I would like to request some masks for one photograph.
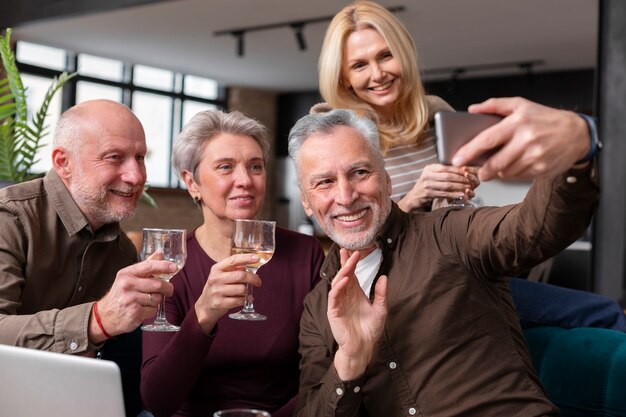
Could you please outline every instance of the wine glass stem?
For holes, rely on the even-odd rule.
[[[163,297],[159,305],[157,311],[157,315],[154,324],[158,325],[167,324],[167,322],[165,314],[164,297]]]
[[[243,309],[244,312],[255,312],[252,300],[253,288],[250,284],[246,284],[246,297]]]
[[[254,313],[255,311],[252,299],[253,293],[253,286],[250,284],[246,284],[246,296],[244,306],[242,310],[243,312],[250,313]],[[259,269],[257,268],[246,268],[247,271],[250,272],[257,273],[255,272]]]

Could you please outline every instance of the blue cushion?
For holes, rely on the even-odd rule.
[[[587,328],[565,329],[557,327],[536,327],[525,331],[533,363],[547,391],[549,398],[561,411],[562,417],[626,416],[626,333],[600,328]]]

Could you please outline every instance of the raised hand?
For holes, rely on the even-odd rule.
[[[479,168],[473,167],[457,167],[438,164],[430,164],[425,167],[420,177],[414,186],[399,203],[399,207],[404,211],[409,212],[413,210],[426,208],[430,206],[434,199],[445,199],[464,198],[469,200],[475,196],[474,189],[480,185],[480,181],[477,174]]]
[[[381,276],[376,284],[374,300],[372,304],[361,288],[355,274],[355,269],[360,257],[359,252],[354,252],[350,257],[347,249],[341,249],[340,254],[342,267],[332,282],[332,287],[328,297],[328,307],[327,314],[333,335],[338,344],[338,350],[335,355],[334,365],[340,379],[345,381],[355,379],[363,374],[372,357],[374,348],[383,331],[387,312],[386,304],[387,284],[387,276]]]
[[[246,284],[250,284],[256,287],[261,287],[261,280],[257,274],[245,271],[245,265],[254,263],[259,261],[259,256],[250,254],[241,254],[228,257],[217,263],[212,267],[202,292],[195,304],[195,308],[199,323],[205,334],[209,335],[218,319],[224,315],[230,309],[244,305],[246,294]]]
[[[490,113],[505,116],[502,121],[480,133],[456,153],[452,163],[456,166],[460,166],[482,154],[487,150],[503,146],[500,150],[487,160],[478,173],[480,180],[488,180],[497,177],[508,179],[529,179],[537,177],[549,177],[564,172],[585,156],[591,146],[587,124],[580,116],[572,112],[551,108],[518,97],[490,99],[482,103],[470,106],[469,111],[473,113]]]

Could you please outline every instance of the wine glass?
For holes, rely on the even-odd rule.
[[[224,410],[216,411],[213,415],[213,417],[272,417],[267,411],[254,409],[228,409]]]
[[[441,207],[454,207],[462,209],[465,208],[471,208],[478,207],[478,205],[472,200],[465,199],[465,198],[458,197],[456,198],[450,199]]]
[[[275,248],[275,228],[276,222],[271,221],[235,219],[232,235],[232,254],[254,254],[259,257],[259,261],[245,266],[246,271],[256,273],[258,269],[272,258]],[[266,320],[266,316],[255,311],[252,300],[252,285],[246,284],[246,295],[244,307],[239,312],[230,314],[229,318],[240,320]]]
[[[143,228],[143,241],[142,246],[141,259],[144,260],[156,252],[162,253],[164,260],[175,263],[178,270],[172,273],[156,274],[155,277],[169,282],[169,281],[176,273],[182,269],[185,263],[187,251],[186,246],[186,230],[178,229],[167,229]],[[164,297],[158,307],[157,314],[154,323],[141,326],[141,329],[145,331],[163,331],[167,332],[178,331],[180,327],[169,323],[165,317]]]
[[[471,199],[467,199],[465,195],[464,197],[457,197],[448,199],[444,198],[437,204],[437,208],[442,207],[453,207],[461,209],[468,208],[474,208],[479,206],[478,201]],[[465,175],[467,176],[467,172]]]

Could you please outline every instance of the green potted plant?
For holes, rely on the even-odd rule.
[[[33,165],[38,161],[37,154],[42,145],[42,138],[48,134],[48,127],[45,122],[48,114],[48,109],[52,99],[67,81],[76,75],[64,72],[59,77],[55,77],[46,93],[42,104],[37,112],[28,121],[26,94],[27,89],[23,85],[15,60],[15,56],[10,44],[11,29],[7,29],[5,35],[0,37],[0,54],[5,74],[0,79],[0,180],[17,183],[29,180],[35,176],[31,171]]]
[[[64,72],[59,76],[54,78],[44,97],[43,103],[29,121],[28,116],[26,95],[27,89],[22,82],[10,41],[12,31],[9,27],[4,35],[0,37],[0,54],[4,71],[0,70],[0,183],[17,183],[29,180],[36,176],[31,170],[34,164],[38,161],[37,154],[42,147],[42,139],[49,133],[46,121],[51,100],[64,84],[78,74]],[[150,206],[157,207],[155,200],[144,190],[141,200]]]

